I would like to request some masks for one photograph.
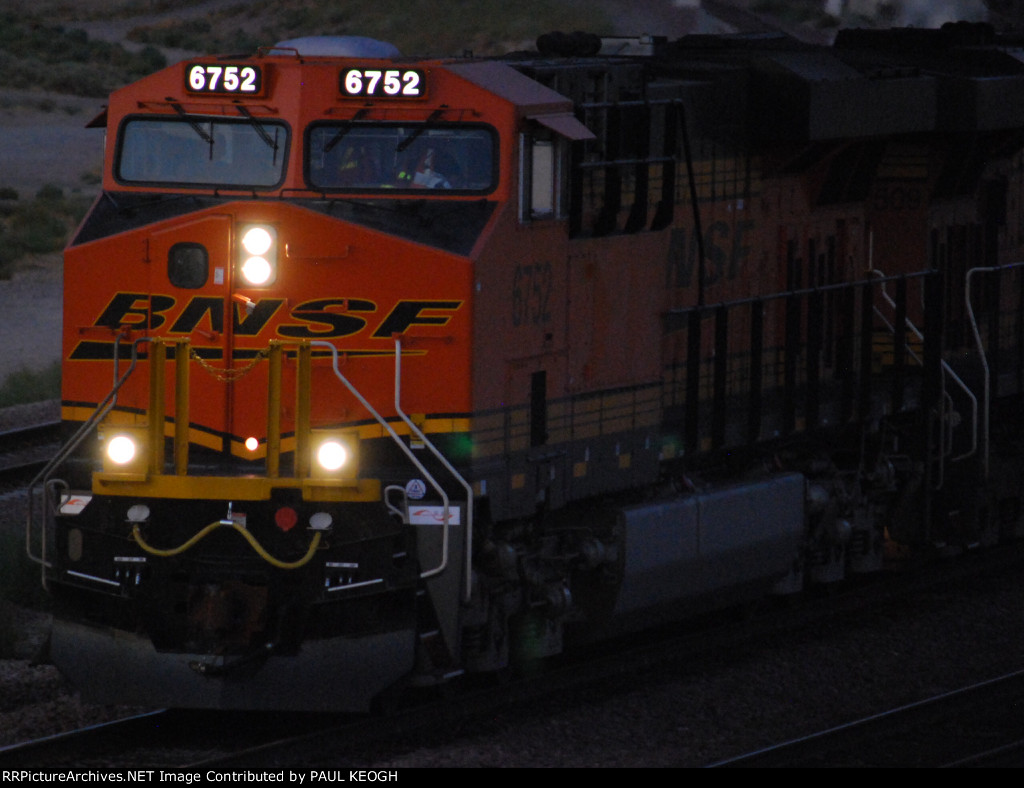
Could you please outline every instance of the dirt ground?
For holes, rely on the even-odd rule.
[[[97,100],[3,89],[0,93],[0,187],[14,188],[22,200],[29,200],[46,184],[58,185],[66,194],[96,194],[95,179],[101,170],[104,134],[102,129],[86,129],[86,125],[103,107]],[[20,261],[12,280],[0,280],[0,381],[21,367],[37,370],[47,367],[60,358],[62,273],[61,255],[57,253]]]
[[[61,277],[62,268],[59,254],[35,260],[27,267],[17,272],[11,280],[0,281],[0,369],[0,382],[21,368],[37,371],[47,368],[60,359],[62,318],[61,309],[62,283]]]

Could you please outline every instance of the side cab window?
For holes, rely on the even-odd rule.
[[[565,140],[559,135],[546,128],[535,128],[523,133],[520,138],[520,221],[524,223],[540,220],[562,219],[566,216],[567,196],[567,183],[566,170],[567,146]]]

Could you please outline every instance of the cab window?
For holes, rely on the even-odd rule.
[[[383,123],[352,122],[324,123],[313,126],[307,134],[306,178],[311,188],[323,191],[341,191],[380,192],[438,190],[468,193],[485,193],[494,190],[496,175],[496,158],[494,136],[490,129],[478,126]]]
[[[131,117],[122,125],[115,165],[115,175],[120,182],[144,185],[176,185],[233,188],[272,188],[283,180],[289,130],[279,121],[209,118],[198,116],[181,117]]]
[[[560,136],[543,129],[539,129],[521,136],[520,145],[520,220],[525,221],[562,218],[565,214],[565,145]]]

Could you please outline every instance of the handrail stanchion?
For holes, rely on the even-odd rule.
[[[404,412],[400,405],[401,383],[401,338],[395,336],[395,400],[394,404],[396,412],[409,428],[412,433],[422,442],[466,491],[467,497],[467,506],[465,540],[465,578],[466,582],[464,600],[469,601],[472,591],[472,558],[473,512],[474,506],[472,486],[464,478]],[[444,512],[445,522],[447,526],[449,513],[446,507]]]
[[[311,458],[309,452],[311,438],[310,429],[311,405],[311,363],[312,349],[310,343],[304,342],[298,346],[297,357],[295,436],[295,470],[297,478],[308,478],[311,472]]]
[[[150,383],[148,413],[149,455],[147,466],[151,474],[162,474],[164,461],[164,430],[165,412],[164,389],[166,358],[166,344],[161,340],[157,339],[152,342],[150,353]]]
[[[268,359],[267,437],[266,458],[266,470],[268,478],[278,478],[280,473],[281,431],[282,347],[279,340],[271,340],[269,348]]]
[[[309,347],[321,347],[330,351],[335,375],[349,391],[381,426],[442,499],[444,510],[447,514],[450,504],[448,497],[444,490],[387,421],[354,386],[340,370],[338,363],[338,350],[333,344],[320,340],[315,340],[309,343]],[[420,574],[421,580],[444,572],[448,562],[449,532],[450,524],[445,516],[442,544],[442,557],[439,565]]]
[[[179,476],[187,475],[189,452],[190,402],[190,341],[186,338],[177,341],[175,349],[175,389],[174,444],[173,450],[175,474]]]
[[[46,569],[51,566],[46,557],[47,525],[47,517],[52,511],[52,503],[44,496],[50,484],[52,475],[87,437],[101,420],[115,407],[120,389],[133,373],[138,361],[138,346],[153,340],[144,337],[133,342],[129,367],[120,377],[116,377],[110,391],[89,418],[79,427],[71,438],[33,479],[28,486],[27,495],[26,535],[25,544],[26,553],[29,559],[40,564],[42,586],[47,588]],[[43,504],[42,521],[40,525],[40,550],[38,555],[33,553],[31,536],[35,519],[36,489],[41,484],[43,489]],[[115,370],[120,351],[120,342],[123,335],[119,334],[115,339],[114,346]]]

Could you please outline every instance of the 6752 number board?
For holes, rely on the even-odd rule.
[[[228,64],[190,64],[186,67],[185,78],[185,88],[189,93],[244,95],[259,95],[262,90],[263,75],[260,67],[249,64],[236,65]]]
[[[387,69],[376,67],[354,67],[341,70],[339,81],[339,90],[344,97],[359,97],[363,98],[376,97],[419,99],[426,97],[426,75],[424,70],[415,68]]]

